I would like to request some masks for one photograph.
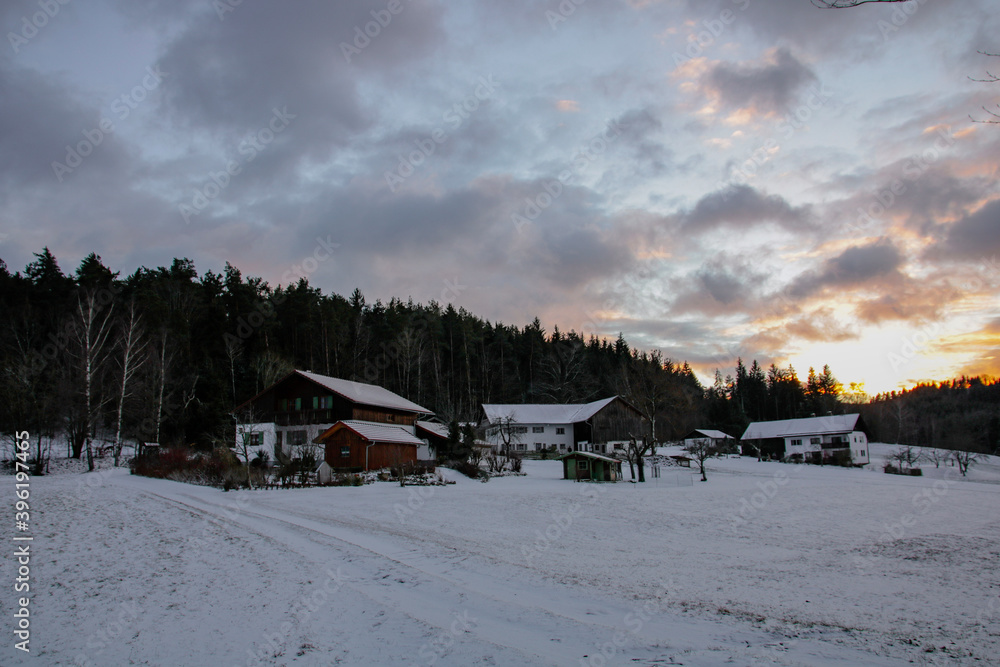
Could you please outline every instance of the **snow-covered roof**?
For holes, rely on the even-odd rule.
[[[578,451],[574,451],[560,457],[560,460],[568,458],[583,457],[615,463],[621,463],[621,460],[613,458],[590,452]]]
[[[733,437],[719,430],[705,429],[697,429],[691,432],[686,439],[698,437],[696,434],[701,434],[702,437],[707,437],[713,439],[734,439]]]
[[[378,407],[428,414],[434,413],[380,386],[331,377],[304,371],[297,370],[295,372],[356,403]]]
[[[449,435],[449,428],[447,425],[436,422],[417,420],[416,425],[424,430],[442,438],[448,439]]]
[[[618,397],[612,397],[584,404],[484,404],[483,408],[489,422],[493,423],[510,417],[514,423],[523,424],[570,424],[585,421],[614,401]]]
[[[358,420],[342,420],[329,429],[327,433],[341,425],[348,428],[370,442],[414,445],[419,446],[425,444],[403,426]],[[320,440],[326,434],[323,434],[316,439]]]
[[[797,419],[751,423],[743,434],[742,439],[747,440],[843,433],[855,431],[860,414],[846,414]]]

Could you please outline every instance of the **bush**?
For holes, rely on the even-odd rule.
[[[467,461],[452,461],[447,465],[460,473],[470,478],[475,479],[482,477],[484,474],[482,470],[477,466]]]

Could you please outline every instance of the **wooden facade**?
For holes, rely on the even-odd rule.
[[[564,472],[564,479],[578,481],[616,482],[622,479],[622,462],[617,460],[584,452],[574,452],[562,457]]]
[[[417,463],[417,445],[407,444],[374,442],[363,437],[345,425],[339,424],[330,429],[323,441],[325,452],[324,461],[336,471],[354,471],[375,470],[395,467],[400,465]]]
[[[412,426],[419,417],[415,412],[356,403],[297,373],[292,373],[245,403],[238,410],[252,410],[254,422],[272,422],[279,426],[334,423],[343,420],[361,420]]]
[[[627,441],[632,437],[641,438],[647,434],[648,428],[645,424],[641,413],[622,398],[618,397],[586,421],[578,422],[573,425],[575,443],[587,442],[592,443],[605,443],[619,441]]]

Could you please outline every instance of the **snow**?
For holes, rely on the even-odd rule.
[[[125,471],[67,472],[33,479],[32,654],[27,657],[8,640],[0,651],[2,665],[327,665],[331,664],[504,665],[809,665],[996,664],[1000,648],[1000,460],[993,458],[972,469],[968,480],[924,464],[925,477],[889,476],[876,469],[846,469],[729,458],[710,461],[707,483],[592,484],[563,481],[560,461],[523,461],[526,476],[477,481],[443,470],[454,486],[402,488],[392,482],[353,487],[230,492],[132,476]],[[12,583],[15,561],[7,558],[0,576]],[[11,614],[11,593],[0,597],[4,616]],[[894,447],[872,445],[874,457],[885,457]],[[670,475],[698,475],[695,469],[670,469]]]
[[[484,404],[483,407],[487,420],[493,423],[506,419],[512,419],[515,424],[570,424],[585,421],[614,401],[618,397],[610,397],[585,404]]]

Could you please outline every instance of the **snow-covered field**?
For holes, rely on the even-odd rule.
[[[672,469],[644,485],[563,482],[557,461],[526,461],[527,476],[495,479],[487,483],[458,478],[455,486],[414,488],[382,483],[362,487],[230,492],[132,476],[121,470],[82,474],[70,470],[31,481],[33,542],[30,657],[14,649],[10,631],[0,653],[2,665],[527,665],[808,665],[999,664],[1000,653],[1000,459],[978,465],[964,481],[953,468],[925,466],[925,478],[894,477],[877,471],[780,464],[732,458],[710,461],[708,483],[677,484],[693,471]],[[16,563],[10,556],[3,561],[0,611],[10,624]],[[892,448],[872,446],[877,458]]]

